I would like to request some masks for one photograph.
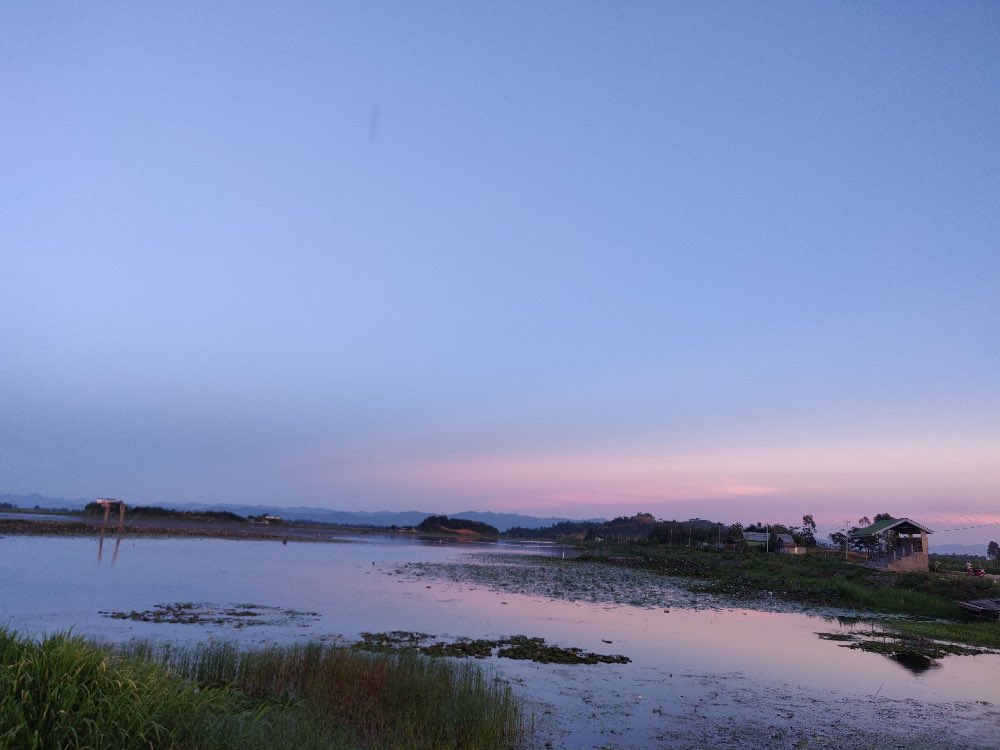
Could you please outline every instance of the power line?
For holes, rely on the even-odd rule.
[[[947,529],[940,529],[934,531],[942,532],[957,531],[973,529],[988,527],[993,526],[1000,526],[1000,522],[995,522],[991,523],[983,524],[972,526],[962,527]]]
[[[1000,522],[992,522],[990,523],[943,529],[932,529],[936,533],[969,530],[996,526],[1000,526]],[[828,527],[816,530],[816,535],[827,534],[849,530],[850,525],[846,526]]]

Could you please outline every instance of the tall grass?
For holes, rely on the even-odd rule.
[[[0,747],[28,750],[54,748],[139,748],[180,747],[216,715],[234,712],[240,708],[234,695],[224,691],[197,691],[196,685],[172,678],[155,665],[134,660],[122,660],[69,635],[55,635],[37,643],[16,637],[8,630],[0,628]]]
[[[321,722],[333,727],[349,727],[365,746],[412,748],[503,748],[516,746],[523,734],[523,715],[508,685],[490,680],[477,664],[425,658],[414,654],[373,655],[316,643],[242,651],[225,644],[186,649],[162,649],[148,656],[181,676],[202,685],[228,685],[254,699],[304,700]]]
[[[176,649],[139,643],[111,650],[68,635],[51,636],[39,643],[18,637],[0,627],[0,748],[17,750],[169,748],[252,750],[256,748],[370,748],[374,750],[464,748],[475,750],[511,750],[526,740],[525,719],[507,684],[491,681],[476,665],[408,656],[371,655],[319,644],[246,650],[223,644]]]

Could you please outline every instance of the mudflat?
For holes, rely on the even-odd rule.
[[[221,520],[197,516],[141,517],[137,519],[126,519],[120,531],[116,518],[105,524],[102,517],[82,515],[67,515],[66,520],[52,520],[50,516],[36,521],[29,513],[22,518],[0,518],[0,535],[8,534],[53,536],[72,535],[97,535],[103,532],[108,536],[137,537],[203,537],[229,539],[321,541],[333,541],[332,534],[363,534],[366,530],[350,527],[338,527],[324,524],[280,523],[261,523],[250,521]]]

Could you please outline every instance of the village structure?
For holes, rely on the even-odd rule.
[[[869,558],[866,564],[870,567],[881,568],[896,572],[906,572],[929,571],[929,550],[928,535],[933,533],[930,529],[907,518],[881,520],[871,525],[851,532],[849,537],[853,540],[877,539],[883,542],[875,548],[882,550],[880,554]]]
[[[126,503],[112,498],[97,498],[96,503],[104,508],[104,517],[101,529],[102,533],[107,525],[109,518],[111,509],[116,508],[119,513],[119,521],[118,532],[121,533],[123,529],[126,509]]]
[[[855,542],[872,541],[868,547],[879,551],[869,556],[862,564],[870,567],[899,572],[929,571],[929,554],[928,535],[933,533],[930,529],[907,518],[883,520],[851,532],[850,539]],[[807,553],[807,548],[796,543],[792,535],[787,533],[743,531],[739,545],[743,549],[758,549],[766,552],[797,555]]]
[[[742,548],[747,549],[762,549],[769,552],[775,552],[779,554],[806,554],[807,548],[797,544],[791,534],[783,533],[751,532],[743,531],[742,536]]]

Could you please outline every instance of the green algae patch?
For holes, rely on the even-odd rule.
[[[499,639],[480,639],[458,638],[451,640],[435,640],[434,636],[407,631],[393,631],[388,633],[362,633],[362,640],[355,644],[356,649],[381,653],[415,652],[432,657],[445,656],[457,658],[472,658],[483,659],[493,656],[515,660],[526,660],[548,664],[624,664],[632,661],[624,655],[607,655],[589,652],[577,647],[563,647],[546,643],[543,638],[517,635]]]

